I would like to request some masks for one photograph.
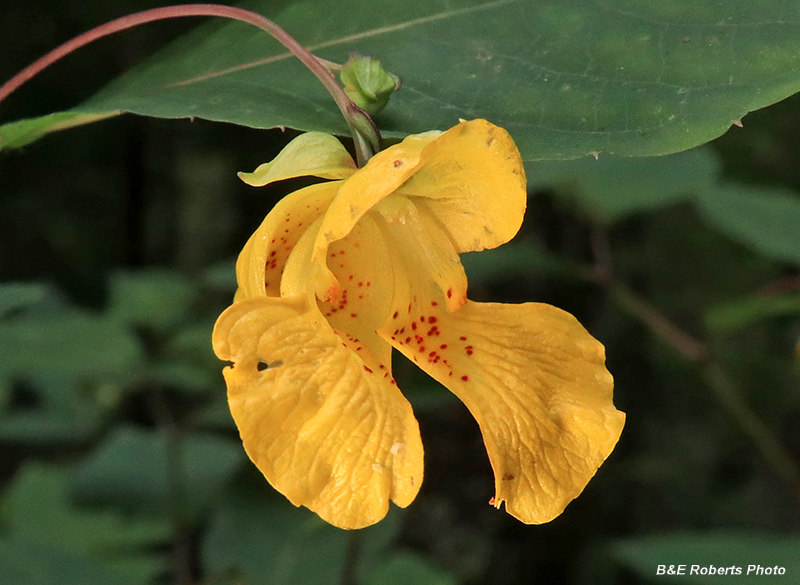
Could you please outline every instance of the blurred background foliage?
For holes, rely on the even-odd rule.
[[[464,256],[473,300],[550,302],[571,312],[606,345],[609,368],[616,378],[616,403],[629,417],[621,442],[584,493],[549,525],[525,526],[486,504],[493,493],[491,472],[477,426],[461,403],[401,360],[396,361],[397,380],[416,408],[426,448],[426,481],[416,502],[374,527],[351,534],[329,527],[305,509],[295,509],[271,489],[246,459],[226,407],[222,367],[210,351],[210,329],[234,291],[233,261],[242,244],[280,196],[302,184],[295,180],[264,190],[249,189],[234,176],[271,158],[293,134],[209,123],[124,117],[60,133],[0,158],[0,584],[318,584],[401,585],[643,584],[666,581],[655,576],[656,564],[782,565],[788,574],[769,583],[794,583],[800,576],[800,356],[800,132],[800,99],[792,98],[756,113],[709,145],[678,154],[644,159],[601,157],[529,165],[529,211],[519,236],[505,248]],[[192,26],[185,21],[140,28],[86,50],[51,70],[3,107],[4,119],[67,108],[90,95],[98,85]],[[2,80],[63,40],[107,19],[154,5],[146,0],[88,4],[71,0],[5,3],[0,30],[5,57],[0,63]],[[674,576],[674,583],[704,583]]]

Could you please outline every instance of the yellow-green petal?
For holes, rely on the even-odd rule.
[[[483,120],[463,121],[443,134],[425,148],[420,158],[419,167],[399,191],[405,195],[423,198],[454,239],[460,252],[478,251],[487,248],[493,248],[509,241],[519,231],[527,203],[526,180],[521,157],[510,135],[503,129]]]
[[[415,498],[421,484],[423,452],[417,423],[408,401],[401,395],[390,376],[372,366],[343,343],[315,307],[309,307],[306,299],[261,298],[237,302],[223,313],[214,328],[213,346],[218,358],[234,363],[224,370],[231,411],[248,454],[270,483],[294,504],[307,506],[330,524],[349,529],[369,526],[385,517],[390,500],[404,508]]]
[[[246,183],[253,186],[263,186],[273,182],[301,176],[314,176],[326,179],[344,179],[352,175],[356,170],[356,165],[340,141],[331,135],[319,132],[308,132],[298,136],[286,145],[272,161],[261,165],[251,173],[239,172],[238,176]]]

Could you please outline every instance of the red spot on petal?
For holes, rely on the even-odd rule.
[[[469,349],[466,350],[467,355],[471,355],[473,354],[473,350]]]
[[[417,328],[416,322],[412,322],[411,326],[413,330],[416,330]]]
[[[398,160],[393,161],[393,166],[396,168],[398,168],[403,165],[403,161],[398,159]]]
[[[461,380],[465,382],[469,381],[469,377],[466,375],[465,375],[461,377]]]
[[[410,344],[411,339],[412,338],[408,337],[404,340],[404,343],[408,344],[409,342]]]
[[[434,316],[432,316],[428,318],[428,322],[432,324],[436,323],[438,319]]]
[[[396,310],[393,315],[393,319],[397,319],[399,314]]]
[[[459,340],[466,341],[467,339],[467,337],[463,336],[462,336],[458,338],[461,339]]]
[[[442,344],[441,346],[440,344],[440,349],[442,349],[442,350],[447,348],[447,345],[446,344]]]
[[[452,289],[448,289],[446,294],[448,298],[451,298],[453,293]]]
[[[431,304],[432,307],[434,307],[438,306],[438,303],[434,301],[432,301]]]
[[[372,371],[368,366],[364,365],[363,367],[365,371],[367,371],[369,373],[373,373],[373,369]],[[358,349],[360,349],[359,347]]]
[[[356,318],[357,316],[357,314],[356,313],[352,313],[349,315],[353,318]]]
[[[419,322],[425,322],[425,317],[423,316],[421,316],[419,320],[421,321]]]

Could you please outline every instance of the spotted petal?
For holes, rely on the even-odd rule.
[[[301,237],[314,221],[323,215],[338,191],[340,182],[330,182],[310,186],[291,193],[279,201],[248,240],[238,258],[236,270],[239,289],[235,300],[260,296],[279,296],[281,279],[285,265],[292,251]]]
[[[230,407],[248,454],[270,483],[296,505],[305,505],[331,524],[350,529],[371,525],[386,516],[390,499],[403,508],[414,499],[421,483],[423,454],[418,427],[410,406],[388,374],[347,347],[314,307],[309,308],[305,298],[290,299],[260,298],[237,302],[222,314],[213,333],[214,350],[220,359],[234,362],[225,371]]]
[[[579,494],[616,445],[624,423],[624,414],[615,409],[612,402],[613,379],[604,366],[604,348],[569,314],[549,305],[534,303],[515,305],[466,302],[455,311],[447,311],[441,288],[431,277],[415,269],[421,264],[422,253],[408,242],[404,248],[396,247],[406,266],[405,279],[398,279],[394,299],[394,313],[378,332],[391,344],[461,399],[479,423],[495,475],[496,492],[493,501],[498,508],[504,501],[508,512],[525,523],[542,523],[552,520]]]

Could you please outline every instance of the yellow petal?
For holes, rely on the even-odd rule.
[[[239,289],[235,300],[260,296],[280,296],[280,283],[286,261],[302,235],[327,209],[337,192],[341,182],[331,182],[310,186],[291,193],[278,202],[247,242],[238,258],[236,269]]]
[[[346,347],[315,308],[309,309],[305,298],[291,299],[260,298],[241,301],[228,308],[217,322],[213,336],[214,350],[220,359],[234,362],[225,372],[230,407],[248,454],[270,483],[296,505],[304,505],[332,524],[344,528],[359,528],[375,523],[386,515],[390,499],[403,508],[415,498],[421,483],[423,454],[418,427],[410,406],[385,371],[371,367],[367,359]]]
[[[391,253],[393,257],[414,256],[409,265],[409,270],[424,275],[438,286],[448,310],[454,311],[466,301],[467,279],[454,243],[430,209],[426,201],[418,199],[412,201],[403,195],[392,194],[376,205],[375,212],[379,213],[386,224],[386,230],[391,240],[390,249],[395,250],[404,250],[404,254]],[[402,266],[391,273],[394,278],[407,278],[406,269]],[[395,272],[402,276],[395,276]]]
[[[424,147],[436,140],[440,133],[435,131],[422,134],[409,136],[402,142],[378,153],[370,159],[366,166],[359,170],[346,181],[326,214],[319,234],[315,243],[315,259],[321,260],[327,252],[327,247],[330,243],[346,236],[363,215],[382,199],[394,191],[416,171]]]
[[[340,141],[331,135],[319,132],[308,132],[300,135],[287,144],[271,162],[262,164],[252,173],[239,172],[238,176],[246,183],[253,186],[263,186],[273,182],[301,176],[314,176],[327,179],[344,179],[356,172],[356,166],[351,157]]]
[[[395,279],[387,237],[375,220],[373,212],[368,212],[346,237],[333,243],[321,263],[313,259],[313,245],[323,221],[317,220],[298,242],[285,266],[281,287],[281,296],[288,297],[307,295],[310,303],[317,302],[320,310],[333,328],[341,333],[348,342],[354,344],[354,352],[365,346],[382,364],[391,365],[391,346],[376,334],[376,329],[386,320],[391,304]]]
[[[402,194],[426,198],[427,203],[454,239],[460,252],[476,251],[496,247],[510,240],[518,231],[522,223],[527,201],[525,173],[520,154],[507,131],[484,120],[460,123],[440,136],[423,150],[417,170],[399,190]]]
[[[493,501],[498,508],[505,500],[507,512],[526,523],[542,523],[554,519],[582,490],[613,449],[624,425],[624,414],[615,409],[612,402],[613,380],[604,365],[604,348],[569,314],[549,305],[534,303],[511,305],[466,302],[455,311],[446,310],[443,291],[427,273],[416,268],[424,264],[417,246],[396,248],[401,261],[395,265],[397,277],[393,299],[393,313],[377,333],[461,399],[479,423],[495,475],[496,491]]]

